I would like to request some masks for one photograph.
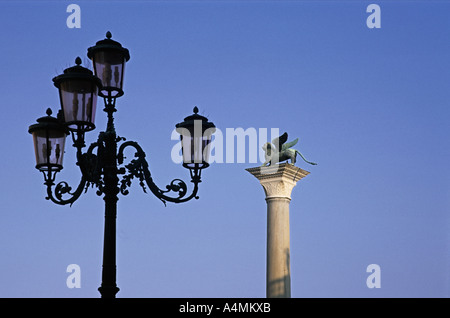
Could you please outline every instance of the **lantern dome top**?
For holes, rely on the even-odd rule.
[[[100,50],[113,50],[120,51],[122,52],[127,62],[130,58],[130,57],[128,49],[122,47],[122,45],[118,42],[111,39],[112,35],[110,31],[109,30],[106,34],[106,39],[101,40],[97,42],[95,46],[88,48],[88,56],[91,60],[92,59],[94,52]]]
[[[81,66],[81,59],[82,58],[78,57],[74,60],[76,65],[68,68],[63,71],[63,74],[57,76],[53,78],[54,85],[59,88],[60,85],[62,81],[66,80],[77,79],[89,79],[95,82],[96,85],[100,87],[101,85],[101,81],[94,75],[92,71],[85,67]]]
[[[62,122],[61,113],[58,113],[58,116],[56,117],[51,116],[53,111],[49,107],[46,111],[47,116],[44,116],[37,119],[37,123],[30,126],[28,131],[31,133],[36,130],[41,129],[46,129],[59,131],[64,132],[67,134],[69,134],[68,130]]]
[[[211,122],[209,122],[207,117],[198,114],[199,110],[197,106],[196,105],[193,109],[194,114],[191,115],[184,118],[184,122],[183,122],[176,124],[176,128],[186,128],[193,127],[196,121],[200,120],[202,122],[202,126],[203,130],[205,130],[211,128],[215,128],[215,125]]]

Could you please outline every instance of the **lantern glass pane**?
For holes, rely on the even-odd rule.
[[[192,160],[195,163],[202,163],[203,161],[203,140],[202,136],[192,138],[194,139],[194,146]]]
[[[202,144],[203,150],[203,158],[206,163],[209,163],[210,156],[211,152],[211,148],[212,136],[215,131],[215,126],[214,128],[210,128],[206,129],[203,133],[203,146]]]
[[[183,162],[187,164],[193,162],[194,144],[193,138],[190,137],[192,136],[186,135],[181,135],[182,151],[183,158]]]
[[[203,138],[203,145],[202,143],[203,151],[203,160],[207,163],[209,163],[210,156],[211,150],[211,135],[204,135]]]
[[[190,134],[188,129],[183,129],[181,136],[182,150],[183,158],[183,162],[190,167],[194,167],[195,164],[208,163],[210,154],[211,134],[205,134],[202,136],[197,136],[193,134]]]
[[[105,50],[103,51],[97,51],[94,56],[94,64],[95,72],[96,76],[100,79],[104,88],[101,90],[104,95],[107,95],[109,90],[111,92],[111,96],[113,97],[123,90],[123,79],[125,62],[125,58],[122,52],[118,52],[111,50]]]
[[[62,169],[63,157],[65,144],[66,134],[60,131],[50,131],[46,129],[39,129],[32,133],[34,142],[36,162],[36,166],[40,171],[54,170],[58,171]]]
[[[72,80],[68,81],[65,81],[61,83],[60,91],[62,107],[63,108],[65,121],[68,125],[68,128],[74,130],[79,129],[86,130],[90,130],[94,128],[97,98],[97,86],[90,81],[82,80]]]

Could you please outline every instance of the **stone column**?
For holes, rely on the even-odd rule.
[[[266,279],[266,294],[267,298],[291,298],[290,277],[290,239],[289,216],[289,206],[291,199],[291,193],[293,188],[299,180],[309,174],[309,172],[288,163],[281,164],[264,167],[258,167],[246,169],[259,180],[264,189],[266,195],[267,211],[267,256]]]

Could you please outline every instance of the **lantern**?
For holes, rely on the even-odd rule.
[[[101,80],[102,86],[99,95],[103,97],[118,97],[123,95],[123,83],[125,63],[129,60],[130,57],[128,49],[122,47],[120,43],[111,39],[112,36],[109,30],[106,35],[106,39],[97,42],[95,46],[88,48],[88,56],[93,62],[95,75]]]
[[[176,130],[180,134],[183,158],[183,166],[190,169],[203,169],[209,166],[210,147],[212,135],[215,131],[215,126],[212,122],[208,122],[207,118],[198,114],[198,107],[193,107],[194,114],[185,118],[183,122],[176,125]]]
[[[52,112],[50,108],[46,110],[47,116],[37,119],[38,123],[30,126],[28,131],[33,137],[36,161],[36,168],[41,171],[59,172],[63,167],[63,160],[65,141],[66,137],[69,133],[68,129],[65,126],[59,119],[51,116]]]
[[[76,65],[64,70],[64,73],[52,79],[54,84],[59,90],[60,100],[65,122],[70,131],[79,132],[85,132],[95,129],[95,115],[98,91],[101,85],[100,80],[88,69],[81,66],[81,60],[78,56],[75,61]]]

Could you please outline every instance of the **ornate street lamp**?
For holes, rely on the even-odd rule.
[[[93,60],[94,72],[81,66],[81,59],[77,57],[75,66],[66,69],[63,73],[52,80],[60,92],[61,111],[56,118],[51,116],[51,109],[47,110],[47,116],[38,119],[36,124],[29,126],[29,132],[33,137],[37,165],[36,168],[44,173],[44,178],[47,189],[47,199],[59,205],[73,204],[89,187],[96,186],[98,196],[104,195],[105,205],[105,224],[102,273],[102,282],[99,290],[103,298],[114,298],[119,289],[116,284],[116,222],[118,194],[127,195],[133,179],[137,179],[144,192],[148,189],[166,205],[167,201],[177,203],[185,202],[197,197],[198,185],[201,181],[201,170],[209,166],[208,160],[209,156],[211,137],[216,127],[205,117],[198,114],[198,108],[194,107],[194,114],[185,118],[185,121],[176,125],[177,131],[181,134],[183,158],[183,166],[189,169],[193,186],[191,194],[187,195],[188,188],[185,182],[176,178],[162,190],[153,181],[144,152],[137,142],[118,137],[115,130],[113,114],[116,110],[116,98],[123,95],[123,79],[125,63],[130,59],[128,50],[119,43],[111,39],[111,33],[107,32],[106,39],[97,42],[95,46],[88,49],[88,57]],[[62,168],[62,161],[66,136],[71,132],[76,152],[77,163],[81,171],[81,181],[74,192],[65,180],[55,184],[56,175]],[[98,139],[83,152],[85,146],[85,133],[95,129],[95,115],[97,96],[103,96],[108,120],[106,130],[100,133]],[[124,164],[124,151],[129,147],[135,150],[134,158],[128,164]]]

